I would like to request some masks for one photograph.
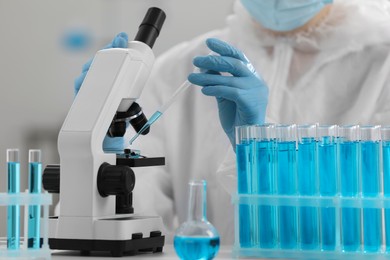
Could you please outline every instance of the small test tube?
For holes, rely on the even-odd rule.
[[[297,192],[297,176],[296,153],[296,124],[291,125],[277,125],[275,128],[276,132],[277,176],[277,192],[281,195],[295,195]],[[279,214],[278,222],[280,247],[283,249],[293,249],[297,247],[297,209],[293,206],[279,206]]]
[[[383,192],[385,197],[388,198],[390,197],[390,126],[385,126],[387,127],[382,127],[381,131],[382,147],[382,152],[383,172]],[[390,252],[390,209],[386,208],[384,211],[385,225],[385,234],[386,248],[386,252]]]
[[[29,152],[29,192],[35,194],[41,193],[42,173],[41,152],[40,150],[30,149]],[[35,249],[40,249],[40,205],[30,205],[28,209],[29,210],[28,219],[28,248]]]
[[[7,213],[7,248],[12,250],[16,250],[20,248],[20,205],[9,205]],[[19,149],[7,149],[7,156],[8,178],[8,194],[16,194],[20,193],[20,168]]]
[[[362,183],[362,197],[378,197],[380,192],[380,139],[381,141],[380,132],[380,126],[361,126],[360,129],[361,157],[360,164]],[[382,222],[381,209],[377,208],[363,208],[363,231],[364,251],[369,252],[379,252],[381,245],[382,231]]]
[[[298,191],[300,195],[307,196],[315,196],[318,192],[317,160],[317,139],[316,134],[317,128],[317,124],[312,124],[308,125],[298,125],[297,129],[298,137]],[[299,231],[300,245],[302,249],[314,249],[318,247],[319,241],[318,212],[317,207],[306,207],[299,207]]]
[[[252,175],[253,149],[252,130],[251,126],[240,126],[236,128],[236,151],[237,167],[238,189],[238,194],[243,195],[252,194]],[[251,205],[245,204],[239,206],[239,236],[240,246],[244,248],[252,247],[254,246],[253,239],[253,232],[251,232],[251,225],[252,221],[251,210],[252,209]]]
[[[317,129],[318,143],[318,160],[319,182],[319,188],[320,196],[336,196],[338,191],[337,170],[337,125],[319,125]],[[336,212],[334,207],[322,207],[320,211],[320,219],[321,249],[330,251],[336,249]]]
[[[256,126],[255,127],[256,148],[255,153],[256,168],[257,174],[255,174],[257,178],[257,194],[264,195],[275,194],[276,190],[275,175],[275,128],[273,124],[265,124]],[[276,206],[262,205],[258,207],[259,239],[260,248],[274,248],[277,244],[277,224]]]
[[[339,154],[338,161],[339,161],[341,189],[341,196],[346,197],[357,197],[359,192],[359,125],[351,125],[349,126],[339,126],[339,136],[338,140]],[[345,251],[357,251],[360,249],[361,241],[361,223],[360,208],[341,208],[341,227],[342,239],[341,237],[342,249]]]

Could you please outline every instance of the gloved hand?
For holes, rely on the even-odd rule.
[[[113,138],[106,136],[103,142],[103,150],[105,151],[116,150],[123,150],[124,146],[124,142],[123,137],[117,137]],[[103,49],[116,48],[127,48],[128,44],[128,36],[126,33],[122,32],[117,35],[110,44],[106,45]],[[84,80],[93,60],[93,58],[83,65],[81,74],[79,77],[75,79],[74,84],[74,90],[75,96],[76,96]]]
[[[212,96],[216,97],[218,105],[220,122],[232,145],[235,149],[235,127],[245,125],[260,124],[264,123],[267,104],[268,102],[268,88],[266,84],[256,72],[250,62],[242,52],[223,41],[213,38],[208,38],[206,43],[210,50],[220,55],[199,56],[194,58],[193,64],[201,69],[202,73],[192,73],[188,76],[188,80],[192,83],[203,87],[201,92],[208,96]],[[221,75],[222,72],[226,72],[231,75]]]

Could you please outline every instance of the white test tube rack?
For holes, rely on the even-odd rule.
[[[16,250],[7,250],[7,237],[0,237],[0,260],[5,259],[32,260],[51,260],[51,254],[48,242],[48,229],[49,211],[49,207],[52,203],[52,196],[46,192],[38,194],[32,194],[27,192],[23,193],[15,194],[0,193],[0,206],[6,207],[13,205],[19,205],[24,208],[24,228],[22,233],[21,231],[20,245],[20,249]],[[40,249],[28,249],[28,239],[27,235],[28,227],[28,207],[31,205],[37,205],[43,208],[41,219],[41,233],[42,245]],[[6,217],[3,221],[6,221]]]

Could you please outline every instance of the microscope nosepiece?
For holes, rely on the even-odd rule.
[[[148,121],[141,108],[137,102],[133,102],[129,109],[125,112],[118,112],[113,120],[107,133],[109,137],[123,137],[126,132],[126,126],[127,126],[126,122],[129,122],[137,133],[141,130],[141,129]],[[150,128],[149,127],[144,130],[142,134],[145,135],[149,132]]]
[[[147,122],[148,121],[145,115],[142,113],[141,115],[136,118],[135,118],[132,120],[130,120],[130,123],[136,132],[138,133],[141,129]],[[144,135],[148,134],[150,130],[150,127],[148,127],[140,134]]]

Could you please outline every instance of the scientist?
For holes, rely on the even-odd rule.
[[[190,41],[181,43],[167,51],[157,59],[149,81],[139,101],[145,112],[149,116],[170,98],[175,90],[188,78],[195,85],[177,101],[152,128],[148,135],[137,139],[133,146],[149,156],[166,156],[166,166],[136,169],[137,181],[134,193],[134,211],[161,215],[167,228],[168,241],[177,226],[187,218],[187,183],[194,178],[208,180],[208,218],[216,227],[221,235],[222,243],[232,243],[234,238],[234,211],[229,194],[234,192],[235,181],[234,126],[267,122],[280,123],[363,124],[390,124],[390,4],[388,0],[236,0],[234,7],[234,13],[227,17],[225,28],[209,32]],[[126,34],[120,33],[108,47],[126,47],[128,38]],[[123,141],[105,139],[104,147],[123,147]],[[83,73],[75,82],[76,94],[91,63],[87,63],[83,69]],[[194,65],[202,69],[200,73],[193,73]],[[134,133],[124,139],[126,144]],[[216,54],[208,55],[212,51]]]

